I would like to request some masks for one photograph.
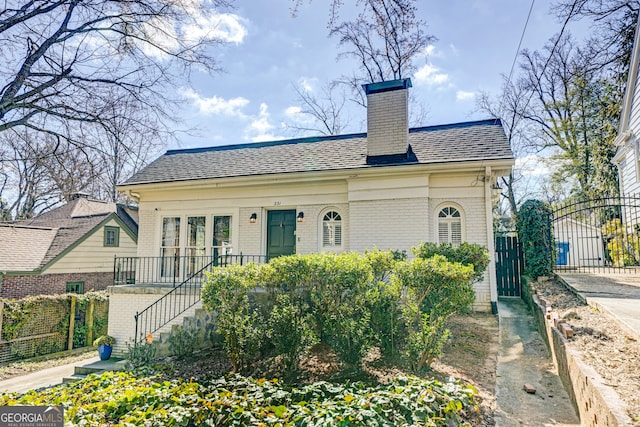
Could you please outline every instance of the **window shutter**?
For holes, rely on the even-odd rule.
[[[333,228],[331,224],[327,222],[323,222],[323,246],[331,246],[332,242],[332,228]]]
[[[438,224],[438,241],[441,243],[448,243],[449,241],[449,225],[447,222],[441,221]]]
[[[341,246],[342,242],[341,235],[341,225],[340,223],[336,223],[334,227],[334,244],[337,246]]]
[[[451,239],[450,243],[457,245],[461,243],[462,241],[462,237],[461,222],[457,221],[453,221],[450,225],[451,225]]]

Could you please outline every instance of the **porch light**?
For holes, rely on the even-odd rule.
[[[249,219],[249,222],[252,223],[256,223],[257,219],[257,213],[252,213]]]
[[[297,216],[297,222],[301,222],[300,223],[304,221],[304,214],[303,212],[299,212]]]

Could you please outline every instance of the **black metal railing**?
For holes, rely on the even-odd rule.
[[[633,272],[640,267],[640,196],[607,197],[596,199],[573,201],[556,207],[550,216],[556,256],[555,270],[566,273],[573,272]]]
[[[265,262],[265,257],[256,255],[231,255],[191,256],[180,256],[176,255],[161,257],[114,257],[113,281],[114,285],[132,285],[136,284],[161,285],[170,285],[175,286],[197,274],[206,266],[222,266],[230,264],[254,262],[259,263]]]
[[[200,301],[203,280],[206,272],[217,266],[223,267],[231,264],[262,263],[266,262],[266,257],[258,255],[241,255],[222,255],[209,258],[209,263],[203,266],[173,288],[156,301],[141,311],[137,312],[134,317],[136,322],[134,339],[136,343],[143,342],[149,334],[153,334]]]

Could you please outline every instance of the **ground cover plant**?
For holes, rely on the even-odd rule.
[[[388,384],[373,386],[358,382],[341,384],[319,382],[298,387],[285,386],[277,380],[253,379],[237,375],[201,381],[166,379],[161,375],[142,370],[131,372],[108,372],[99,376],[95,374],[75,383],[58,386],[39,392],[32,391],[20,396],[7,394],[0,396],[0,405],[60,405],[64,407],[66,422],[74,425],[97,426],[109,425],[218,426],[306,426],[315,425],[350,426],[439,426],[460,425],[460,417],[466,412],[477,410],[473,397],[476,391],[473,387],[456,382],[444,382],[408,377],[396,378]]]

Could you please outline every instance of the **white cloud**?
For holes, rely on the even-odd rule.
[[[306,92],[313,92],[314,88],[317,84],[318,80],[317,78],[312,78],[302,77],[298,79],[298,86],[304,90]]]
[[[549,160],[543,157],[533,154],[521,158],[517,158],[515,164],[515,168],[520,170],[520,173],[524,176],[534,177],[538,177],[551,174],[550,168],[548,164]]]
[[[456,93],[456,100],[459,101],[466,101],[473,100],[476,96],[475,92],[464,91],[459,89]]]
[[[439,68],[436,67],[430,64],[426,64],[418,69],[414,75],[414,79],[417,84],[425,84],[429,86],[434,86],[441,85],[445,83],[449,80],[449,76],[447,74],[440,72]]]
[[[270,121],[270,115],[268,111],[268,105],[265,103],[260,103],[260,111],[257,117],[254,117],[250,124],[245,128],[245,138],[255,142],[268,141],[282,138],[276,136],[271,132],[275,127]]]
[[[429,56],[433,55],[435,50],[435,46],[433,45],[428,45],[423,49],[423,53],[425,56]]]
[[[245,20],[236,14],[210,12],[194,16],[194,22],[183,28],[183,33],[188,40],[196,41],[204,39],[209,40],[217,39],[226,42],[238,44],[242,43],[247,34],[247,30],[241,21]]]
[[[200,113],[204,114],[217,115],[221,114],[226,115],[235,116],[243,118],[247,116],[240,110],[251,102],[247,99],[242,97],[233,98],[226,100],[223,98],[215,96],[209,98],[203,97],[198,93],[190,89],[182,89],[181,92],[184,97],[193,101],[193,104],[198,108]]]
[[[301,112],[302,110],[300,106],[290,106],[285,109],[285,115],[290,118],[294,118],[298,116]]]

